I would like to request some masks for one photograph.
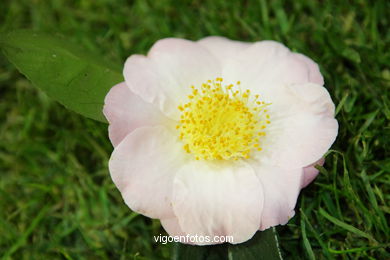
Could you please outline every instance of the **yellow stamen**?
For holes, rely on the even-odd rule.
[[[219,77],[214,80],[209,80],[198,88],[191,86],[192,94],[188,96],[189,102],[183,105],[177,107],[182,112],[181,119],[176,127],[180,133],[179,137],[184,143],[183,147],[186,152],[194,155],[197,160],[227,160],[231,159],[235,160],[242,158],[248,159],[252,149],[261,151],[260,139],[266,135],[264,131],[266,124],[270,124],[270,117],[265,108],[270,105],[264,102],[258,101],[259,95],[252,95],[250,90],[241,91],[240,80],[235,84],[222,84],[223,78]]]

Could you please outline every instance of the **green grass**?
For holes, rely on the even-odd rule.
[[[228,1],[224,0],[204,1],[115,1],[101,0],[89,1],[51,0],[1,0],[0,5],[0,32],[23,28],[32,28],[41,31],[66,35],[68,39],[105,58],[121,65],[131,53],[145,53],[156,40],[170,36],[197,39],[209,35],[221,35],[244,41],[271,39],[280,41],[294,50],[308,55],[319,63],[329,91],[337,107],[337,116],[340,126],[339,135],[317,180],[302,192],[297,207],[297,213],[287,226],[278,227],[285,259],[389,259],[390,233],[389,223],[390,145],[390,30],[390,1],[288,1]],[[112,149],[107,136],[107,125],[89,120],[69,111],[32,86],[4,57],[0,56],[0,256],[12,259],[168,259],[173,246],[153,243],[153,236],[163,232],[159,223],[131,212],[125,205],[109,176],[107,164]]]

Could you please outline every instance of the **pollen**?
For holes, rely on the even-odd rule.
[[[181,113],[181,118],[176,128],[179,132],[179,137],[184,144],[183,147],[186,153],[193,154],[196,160],[231,160],[246,159],[250,158],[253,151],[262,151],[262,141],[266,135],[266,129],[271,122],[270,116],[266,108],[271,104],[260,101],[260,95],[253,95],[250,90],[242,90],[240,80],[234,84],[223,84],[223,78],[219,77],[213,80],[209,80],[198,88],[191,86],[191,92],[188,96],[188,102],[177,107]]]

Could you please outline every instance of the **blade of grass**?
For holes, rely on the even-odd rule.
[[[321,207],[319,210],[319,213],[331,222],[340,227],[357,235],[368,239],[373,241],[376,242],[376,241],[373,237],[366,233],[350,225],[345,223],[334,217],[330,215],[324,210]]]
[[[28,227],[23,234],[21,234],[17,241],[5,252],[2,258],[3,260],[10,259],[10,258],[15,252],[27,242],[27,239],[35,229],[38,225],[40,221],[44,218],[49,209],[49,206],[45,206],[40,210],[36,216],[31,222],[31,223]]]

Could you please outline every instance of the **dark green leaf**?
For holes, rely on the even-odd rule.
[[[174,251],[172,257],[173,260],[180,260],[184,259],[195,260],[216,260],[227,259],[228,253],[228,246],[224,244],[220,245],[206,246],[198,246],[188,245],[176,243],[174,247]]]
[[[112,86],[124,80],[119,70],[121,69],[108,64],[95,56],[87,53],[74,44],[71,44],[65,37],[55,36],[23,30],[21,31],[15,31],[1,36],[1,40],[0,45],[5,55],[17,68],[22,73],[36,86],[45,92],[51,97],[70,109],[87,117],[104,122],[106,121],[102,113],[102,109],[105,95]]]
[[[257,232],[254,237],[250,240],[242,244],[235,245],[229,246],[229,260],[249,260],[253,259],[260,260],[282,260],[281,252],[279,246],[277,234],[275,228],[271,228],[267,230],[262,232]]]
[[[174,248],[173,259],[176,260],[186,259],[193,260],[223,260],[227,259],[232,260],[282,260],[282,258],[278,242],[277,234],[275,228],[271,228],[262,232],[257,232],[253,238],[244,243],[236,245],[227,244],[207,246],[195,246],[180,244],[176,244]]]

